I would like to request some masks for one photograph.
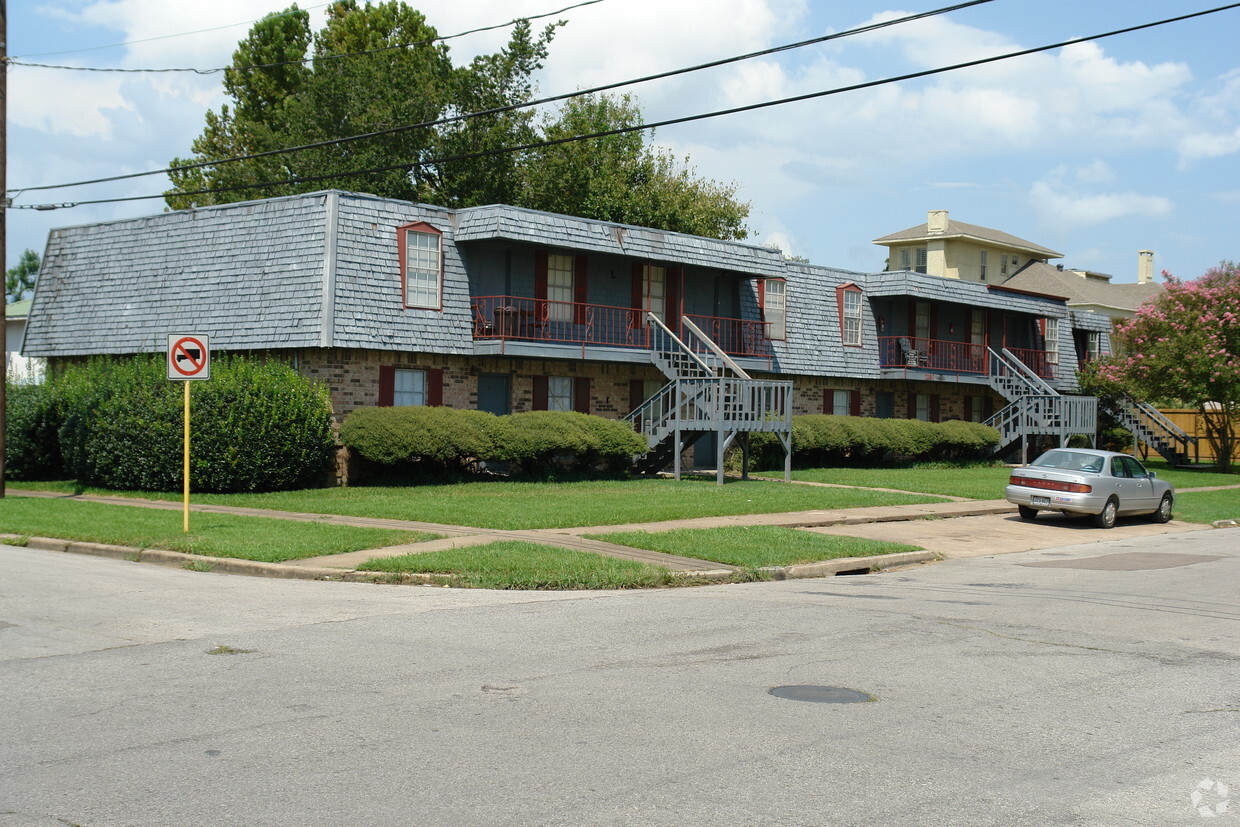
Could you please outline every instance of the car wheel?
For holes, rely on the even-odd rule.
[[[1152,521],[1159,523],[1166,523],[1172,520],[1173,497],[1168,493],[1163,495],[1158,508],[1151,516]]]
[[[1035,520],[1038,513],[1038,510],[1028,506],[1022,505],[1018,505],[1018,512],[1021,519],[1028,520]]]
[[[1118,503],[1116,499],[1112,497],[1105,504],[1101,512],[1093,517],[1094,524],[1099,528],[1110,529],[1115,525],[1118,511]]]

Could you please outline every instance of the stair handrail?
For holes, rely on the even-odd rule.
[[[992,357],[991,366],[991,376],[996,375],[994,365],[996,361],[1001,365],[1014,372],[1020,380],[1043,395],[1058,396],[1058,392],[1040,377],[1021,360],[1005,347],[1001,349],[1001,355],[995,352],[993,348],[988,349]]]
[[[702,342],[713,354],[717,358],[741,379],[752,379],[745,371],[690,319],[682,316],[680,323]]]
[[[647,310],[646,315],[647,319],[659,328],[679,346],[681,350],[699,365],[704,370],[712,376],[716,375],[717,371],[689,347],[659,319],[656,315]]]
[[[1157,423],[1177,439],[1186,443],[1190,441],[1196,442],[1198,437],[1189,435],[1177,425],[1151,405],[1143,401],[1137,400],[1126,394],[1124,398],[1130,406],[1143,414],[1150,419]]]

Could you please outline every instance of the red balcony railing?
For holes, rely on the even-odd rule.
[[[987,346],[972,343],[899,336],[879,337],[881,367],[941,372],[987,374]],[[1050,354],[1045,351],[1013,348],[1007,349],[1042,378],[1053,378],[1054,372]]]
[[[565,344],[651,348],[651,336],[644,309],[572,302],[562,302],[515,296],[482,296],[473,299],[473,338],[481,340],[487,339]],[[734,356],[770,356],[770,344],[764,334],[764,324],[759,321],[692,315],[686,316],[716,342],[723,351]],[[674,322],[670,325],[679,336],[679,325]]]

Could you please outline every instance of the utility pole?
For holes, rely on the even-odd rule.
[[[6,228],[8,199],[7,192],[7,78],[8,57],[7,52],[7,0],[0,0],[0,198],[4,199],[0,204],[0,260],[7,262],[6,246],[7,238]],[[7,423],[7,372],[8,368],[6,335],[7,321],[7,289],[0,306],[0,374],[0,429],[0,498],[5,497],[5,434]]]

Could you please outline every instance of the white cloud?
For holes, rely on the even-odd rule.
[[[9,116],[15,124],[53,134],[68,134],[81,137],[91,136],[106,140],[113,138],[112,118],[118,110],[133,111],[134,107],[122,94],[122,78],[118,75],[75,73],[21,66],[11,69],[9,75]]]
[[[1197,160],[1220,157],[1240,152],[1240,126],[1232,133],[1199,133],[1185,136],[1178,142],[1178,148],[1181,158],[1181,168],[1186,167],[1189,162]]]
[[[1057,168],[1044,180],[1035,182],[1031,187],[1028,195],[1031,206],[1047,224],[1060,229],[1099,224],[1119,218],[1134,216],[1157,217],[1168,215],[1174,209],[1171,200],[1162,196],[1146,195],[1133,192],[1090,193],[1087,186],[1096,182],[1097,164],[1073,170],[1063,167]]]

